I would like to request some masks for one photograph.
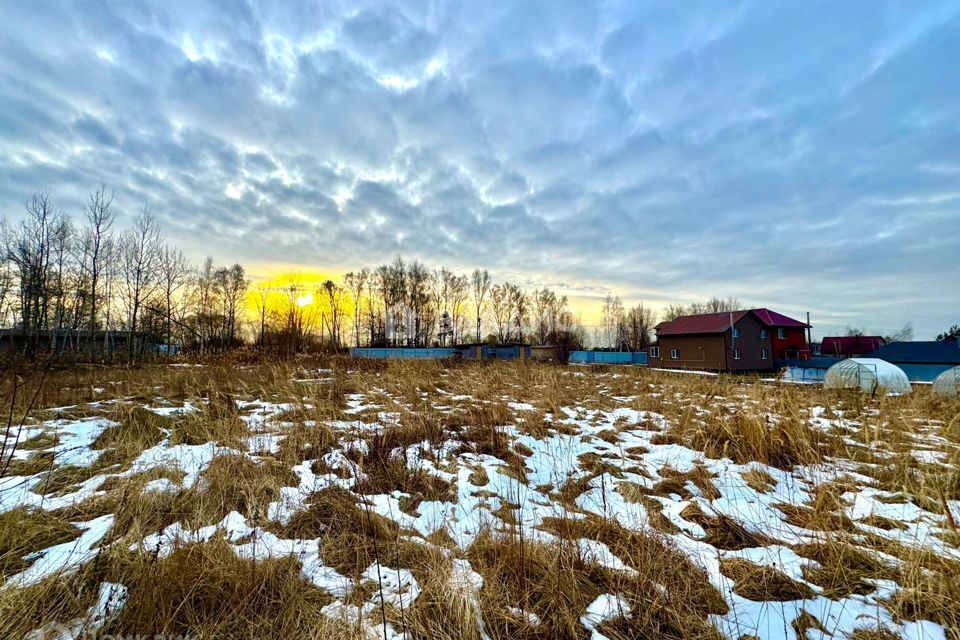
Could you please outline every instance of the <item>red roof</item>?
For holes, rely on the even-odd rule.
[[[880,336],[841,336],[837,337],[824,337],[821,342],[821,355],[856,355],[869,353],[879,348],[885,344],[885,340]]]
[[[766,308],[760,308],[751,310],[760,320],[764,324],[768,327],[801,328],[808,328],[807,324]]]
[[[658,335],[705,334],[722,333],[729,329],[731,324],[731,315],[730,311],[718,313],[684,316],[680,316],[673,320],[665,323],[657,330]],[[732,315],[732,319],[734,323],[740,320],[749,311],[734,311]]]
[[[756,309],[685,316],[681,316],[671,321],[658,325],[657,335],[666,335],[703,334],[723,333],[730,328],[731,322],[736,323],[746,315],[751,313],[766,327],[807,328],[806,324],[765,308]]]

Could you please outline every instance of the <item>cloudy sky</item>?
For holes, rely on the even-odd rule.
[[[78,216],[87,193],[102,179],[111,184],[126,217],[148,202],[170,238],[195,260],[241,261],[256,276],[292,269],[338,273],[402,255],[457,269],[488,268],[500,279],[559,287],[591,314],[589,300],[611,292],[656,306],[720,295],[798,315],[810,310],[817,335],[857,324],[885,333],[912,320],[918,339],[927,339],[960,319],[960,10],[957,1],[689,2],[664,1],[403,3],[321,2],[61,2],[0,0],[0,213],[15,221],[29,192],[47,186],[62,209]]]

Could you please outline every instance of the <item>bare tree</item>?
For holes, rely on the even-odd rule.
[[[48,191],[38,191],[25,201],[26,217],[14,231],[3,225],[3,251],[5,260],[9,263],[19,295],[19,316],[21,326],[29,338],[28,352],[35,354],[40,331],[50,329],[51,299],[55,321],[60,322],[65,301],[64,272],[71,239],[70,225],[63,214],[54,208]]]
[[[471,279],[474,307],[476,314],[476,340],[479,344],[481,340],[481,329],[482,317],[486,302],[486,298],[491,286],[491,280],[489,272],[486,270],[475,269],[472,274]]]
[[[516,331],[515,335],[517,342],[523,343],[524,339],[525,328],[529,322],[529,310],[530,305],[528,295],[516,285],[509,285],[510,289],[509,294],[512,312],[512,326]]]
[[[98,315],[101,292],[100,287],[102,278],[105,247],[111,243],[114,214],[112,207],[114,195],[112,191],[108,194],[106,184],[101,182],[97,189],[91,194],[84,212],[87,220],[87,225],[83,232],[82,244],[84,248],[83,265],[89,286],[87,302],[89,306],[89,321],[88,328],[91,340],[98,326]]]
[[[340,326],[342,322],[343,289],[338,285],[329,279],[323,283],[321,290],[326,295],[326,299],[330,312],[329,319],[329,323],[332,346],[335,350],[340,348],[341,345]]]
[[[71,263],[74,257],[75,233],[70,220],[64,216],[59,216],[54,222],[51,230],[50,243],[50,266],[49,293],[52,299],[53,309],[53,319],[48,328],[62,330],[69,315],[68,307],[76,301],[68,299],[74,295],[69,286]]]
[[[687,310],[685,306],[681,304],[676,304],[672,303],[665,308],[662,312],[661,315],[665,321],[670,321],[687,314]]]
[[[385,337],[387,345],[400,345],[404,340],[406,335],[407,295],[407,269],[402,257],[398,256],[391,265],[384,265],[377,269],[376,276],[378,280],[379,292],[383,299],[384,317],[384,329]]]
[[[619,297],[608,293],[601,311],[601,334],[602,346],[610,348],[621,348],[622,344],[624,321],[624,310],[623,305]]]
[[[212,258],[208,256],[202,266],[195,274],[194,286],[195,321],[197,328],[198,342],[201,353],[206,351],[213,336],[213,325],[214,307],[216,296],[215,271]]]
[[[454,332],[453,339],[455,343],[462,338],[462,334],[464,329],[464,306],[468,295],[469,287],[469,281],[467,277],[462,275],[454,275],[450,278],[449,287],[449,309],[452,325]]]
[[[889,335],[883,337],[887,343],[896,342],[908,342],[913,341],[914,333],[912,325],[912,322],[907,322],[903,327]]]
[[[104,352],[112,351],[111,342],[111,333],[116,327],[117,295],[123,270],[122,251],[122,245],[121,238],[113,236],[106,238],[101,248],[102,264],[99,288],[103,290],[100,307],[102,311],[104,334]]]
[[[433,318],[429,310],[430,294],[429,296],[430,272],[420,261],[414,261],[407,270],[406,287],[407,305],[412,316],[411,320],[408,324],[409,328],[408,334],[412,335],[414,347],[423,344],[429,344],[433,328]]]
[[[0,252],[0,326],[6,326],[8,320],[10,299],[11,300],[14,288],[14,275],[11,262],[5,252]],[[7,236],[6,229],[6,222],[4,219],[0,225],[0,241]]]
[[[361,305],[364,289],[370,274],[369,270],[365,268],[355,273],[353,272],[347,273],[344,277],[344,282],[352,301],[353,307],[353,329],[355,346],[360,347]]]
[[[376,276],[379,274],[375,272],[367,281],[367,291],[366,298],[367,302],[368,340],[368,345],[372,346],[376,344],[385,344],[385,328],[383,320],[384,316],[383,309],[383,299],[378,294],[381,290],[380,283],[382,279]]]
[[[286,279],[292,284],[286,289],[286,296],[278,296],[277,303],[273,308],[273,313],[280,327],[282,341],[281,348],[288,351],[299,352],[306,348],[317,319],[317,305],[311,301],[311,297],[303,294],[304,288],[301,284],[301,278],[296,275],[289,275]]]
[[[165,334],[167,354],[172,356],[173,332],[173,323],[179,292],[186,283],[189,272],[187,261],[180,250],[167,246],[161,250],[159,257],[159,272],[161,292],[163,297],[164,307]]]
[[[511,296],[512,286],[509,282],[503,284],[495,285],[491,288],[490,295],[490,307],[496,329],[498,341],[502,342],[506,342],[509,336],[512,313],[513,309]]]
[[[270,306],[271,290],[263,285],[258,285],[253,294],[253,302],[258,318],[259,330],[257,336],[257,343],[262,351],[265,347],[265,342],[267,317]]]
[[[661,315],[665,321],[671,321],[681,316],[736,311],[743,309],[743,303],[738,299],[732,296],[725,299],[714,296],[705,302],[693,302],[687,305],[677,304],[672,304],[668,305]]]
[[[222,329],[221,333],[224,344],[229,347],[233,347],[238,340],[239,311],[248,289],[250,282],[246,278],[244,269],[239,263],[219,269],[214,272],[214,282],[221,306]]]
[[[392,284],[393,272],[390,265],[381,265],[374,272],[372,281],[374,294],[370,296],[371,301],[378,300],[377,314],[380,318],[378,322],[381,326],[379,331],[380,342],[388,347],[391,343],[393,327],[391,320],[391,308],[394,303],[392,296],[393,288]],[[374,344],[373,329],[372,327],[371,344]]]
[[[135,336],[143,303],[157,290],[160,282],[158,269],[162,246],[162,235],[148,206],[144,205],[133,226],[122,235],[121,246],[122,275],[121,296],[126,309],[128,336],[128,356],[132,360],[135,354]]]
[[[626,327],[626,341],[630,350],[637,351],[644,349],[651,344],[651,337],[656,320],[656,313],[650,308],[645,307],[642,302],[630,309],[626,315],[625,323]]]
[[[532,295],[532,308],[533,312],[532,319],[532,326],[534,337],[538,344],[546,344],[547,339],[551,329],[551,314],[557,301],[556,296],[549,288],[545,287],[539,290],[535,290]]]
[[[740,300],[732,296],[723,299],[713,295],[707,302],[703,304],[703,308],[702,313],[718,313],[742,310],[743,306]]]

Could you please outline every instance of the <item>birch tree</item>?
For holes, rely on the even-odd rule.
[[[476,314],[476,340],[479,344],[481,340],[481,325],[483,312],[485,308],[487,296],[491,286],[491,280],[489,272],[486,270],[475,269],[472,274],[471,281],[474,307]]]
[[[179,302],[178,297],[187,280],[189,269],[187,262],[181,251],[167,245],[161,251],[159,257],[159,268],[160,284],[164,307],[165,336],[167,349],[167,355],[171,355],[173,339],[173,323],[175,311]]]
[[[512,286],[509,282],[501,284],[495,285],[491,287],[490,296],[490,308],[494,322],[497,337],[499,342],[507,342],[509,335],[513,308],[511,296]]]
[[[364,289],[370,274],[368,269],[365,268],[355,273],[353,272],[347,273],[344,277],[344,283],[349,293],[353,307],[353,326],[354,342],[356,347],[360,347],[360,336],[362,301]]]
[[[513,327],[516,331],[515,336],[517,342],[524,342],[524,330],[529,321],[529,314],[530,310],[529,297],[521,288],[515,285],[509,285],[510,288],[509,295],[512,313],[512,321]]]
[[[122,272],[121,295],[125,306],[128,334],[128,354],[131,361],[135,354],[134,343],[143,304],[159,287],[159,263],[162,247],[162,235],[149,208],[146,204],[135,221],[133,227],[122,234],[121,249]]]
[[[89,307],[89,318],[88,329],[91,339],[98,327],[98,315],[104,266],[105,248],[111,244],[114,213],[112,206],[114,197],[112,190],[108,195],[106,183],[101,182],[97,189],[91,194],[84,212],[88,224],[83,232],[82,242],[84,249],[83,265],[89,285],[87,300]]]

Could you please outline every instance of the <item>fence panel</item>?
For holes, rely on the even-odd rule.
[[[456,350],[452,348],[351,348],[350,351],[351,356],[355,357],[379,359],[439,359],[452,357],[456,354]]]

